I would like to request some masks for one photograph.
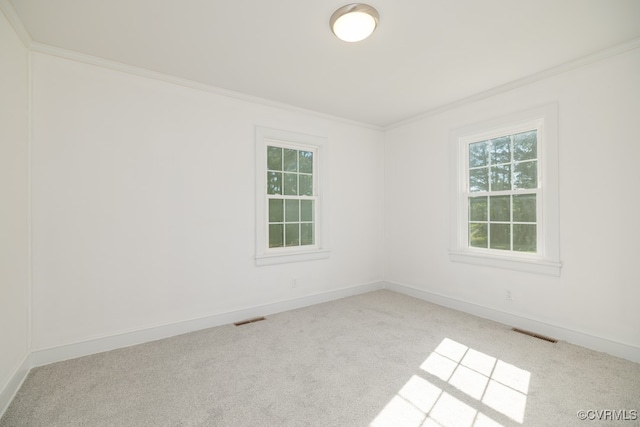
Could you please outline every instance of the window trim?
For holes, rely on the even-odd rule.
[[[450,204],[451,214],[449,255],[451,261],[498,268],[559,276],[561,267],[559,245],[558,178],[558,104],[550,104],[521,112],[452,130],[450,134],[450,175],[451,195]],[[466,188],[466,179],[468,168],[466,148],[470,142],[519,132],[519,130],[538,128],[538,152],[539,192],[540,216],[537,221],[539,233],[538,244],[538,253],[533,254],[468,247],[468,194]]]
[[[328,243],[329,239],[327,219],[327,184],[328,180],[327,149],[326,138],[264,127],[256,126],[255,135],[256,203],[256,251],[255,258],[257,266],[295,262],[308,261],[328,258],[330,254]],[[267,147],[270,142],[282,146],[286,146],[300,150],[311,149],[316,153],[314,161],[314,185],[316,193],[315,226],[315,244],[311,246],[302,246],[275,248],[268,248],[268,222],[267,167]]]

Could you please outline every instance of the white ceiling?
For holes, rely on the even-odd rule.
[[[328,22],[333,11],[348,2],[341,0],[12,0],[12,4],[35,42],[107,59],[245,94],[378,126],[386,126],[564,63],[640,37],[640,0],[369,0],[380,13],[380,25],[370,39],[354,44],[339,41],[329,29]]]

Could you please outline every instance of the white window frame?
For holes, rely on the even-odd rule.
[[[561,268],[559,242],[558,175],[558,108],[556,104],[550,104],[515,114],[456,129],[450,132],[451,209],[452,215],[450,235],[451,237],[449,254],[452,261],[484,266],[558,276]],[[537,205],[537,253],[521,253],[514,251],[469,247],[468,186],[468,147],[469,143],[517,133],[537,129],[538,170]]]
[[[255,258],[257,266],[316,260],[328,258],[330,254],[328,243],[329,239],[327,219],[327,190],[328,174],[327,153],[328,149],[326,138],[270,128],[257,126],[255,135],[256,187],[256,253]],[[314,223],[315,228],[314,239],[314,245],[276,248],[269,248],[268,231],[268,219],[267,170],[267,149],[268,145],[292,148],[298,150],[308,150],[314,152],[313,166],[314,182],[314,198],[315,202]]]

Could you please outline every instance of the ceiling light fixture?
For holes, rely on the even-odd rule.
[[[347,42],[357,42],[365,39],[371,35],[376,28],[379,20],[379,15],[376,9],[369,5],[360,3],[355,3],[346,5],[340,8],[333,13],[330,19],[330,26],[334,34],[340,39]]]

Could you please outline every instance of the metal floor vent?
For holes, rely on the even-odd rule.
[[[553,343],[557,343],[556,339],[552,338],[532,332],[524,330],[517,328],[512,328],[512,332],[513,331],[530,336],[536,338]]]
[[[255,317],[257,318],[253,318],[237,322],[234,323],[235,326],[240,326],[248,324],[253,323],[260,321],[266,320],[266,318],[264,317]]]

